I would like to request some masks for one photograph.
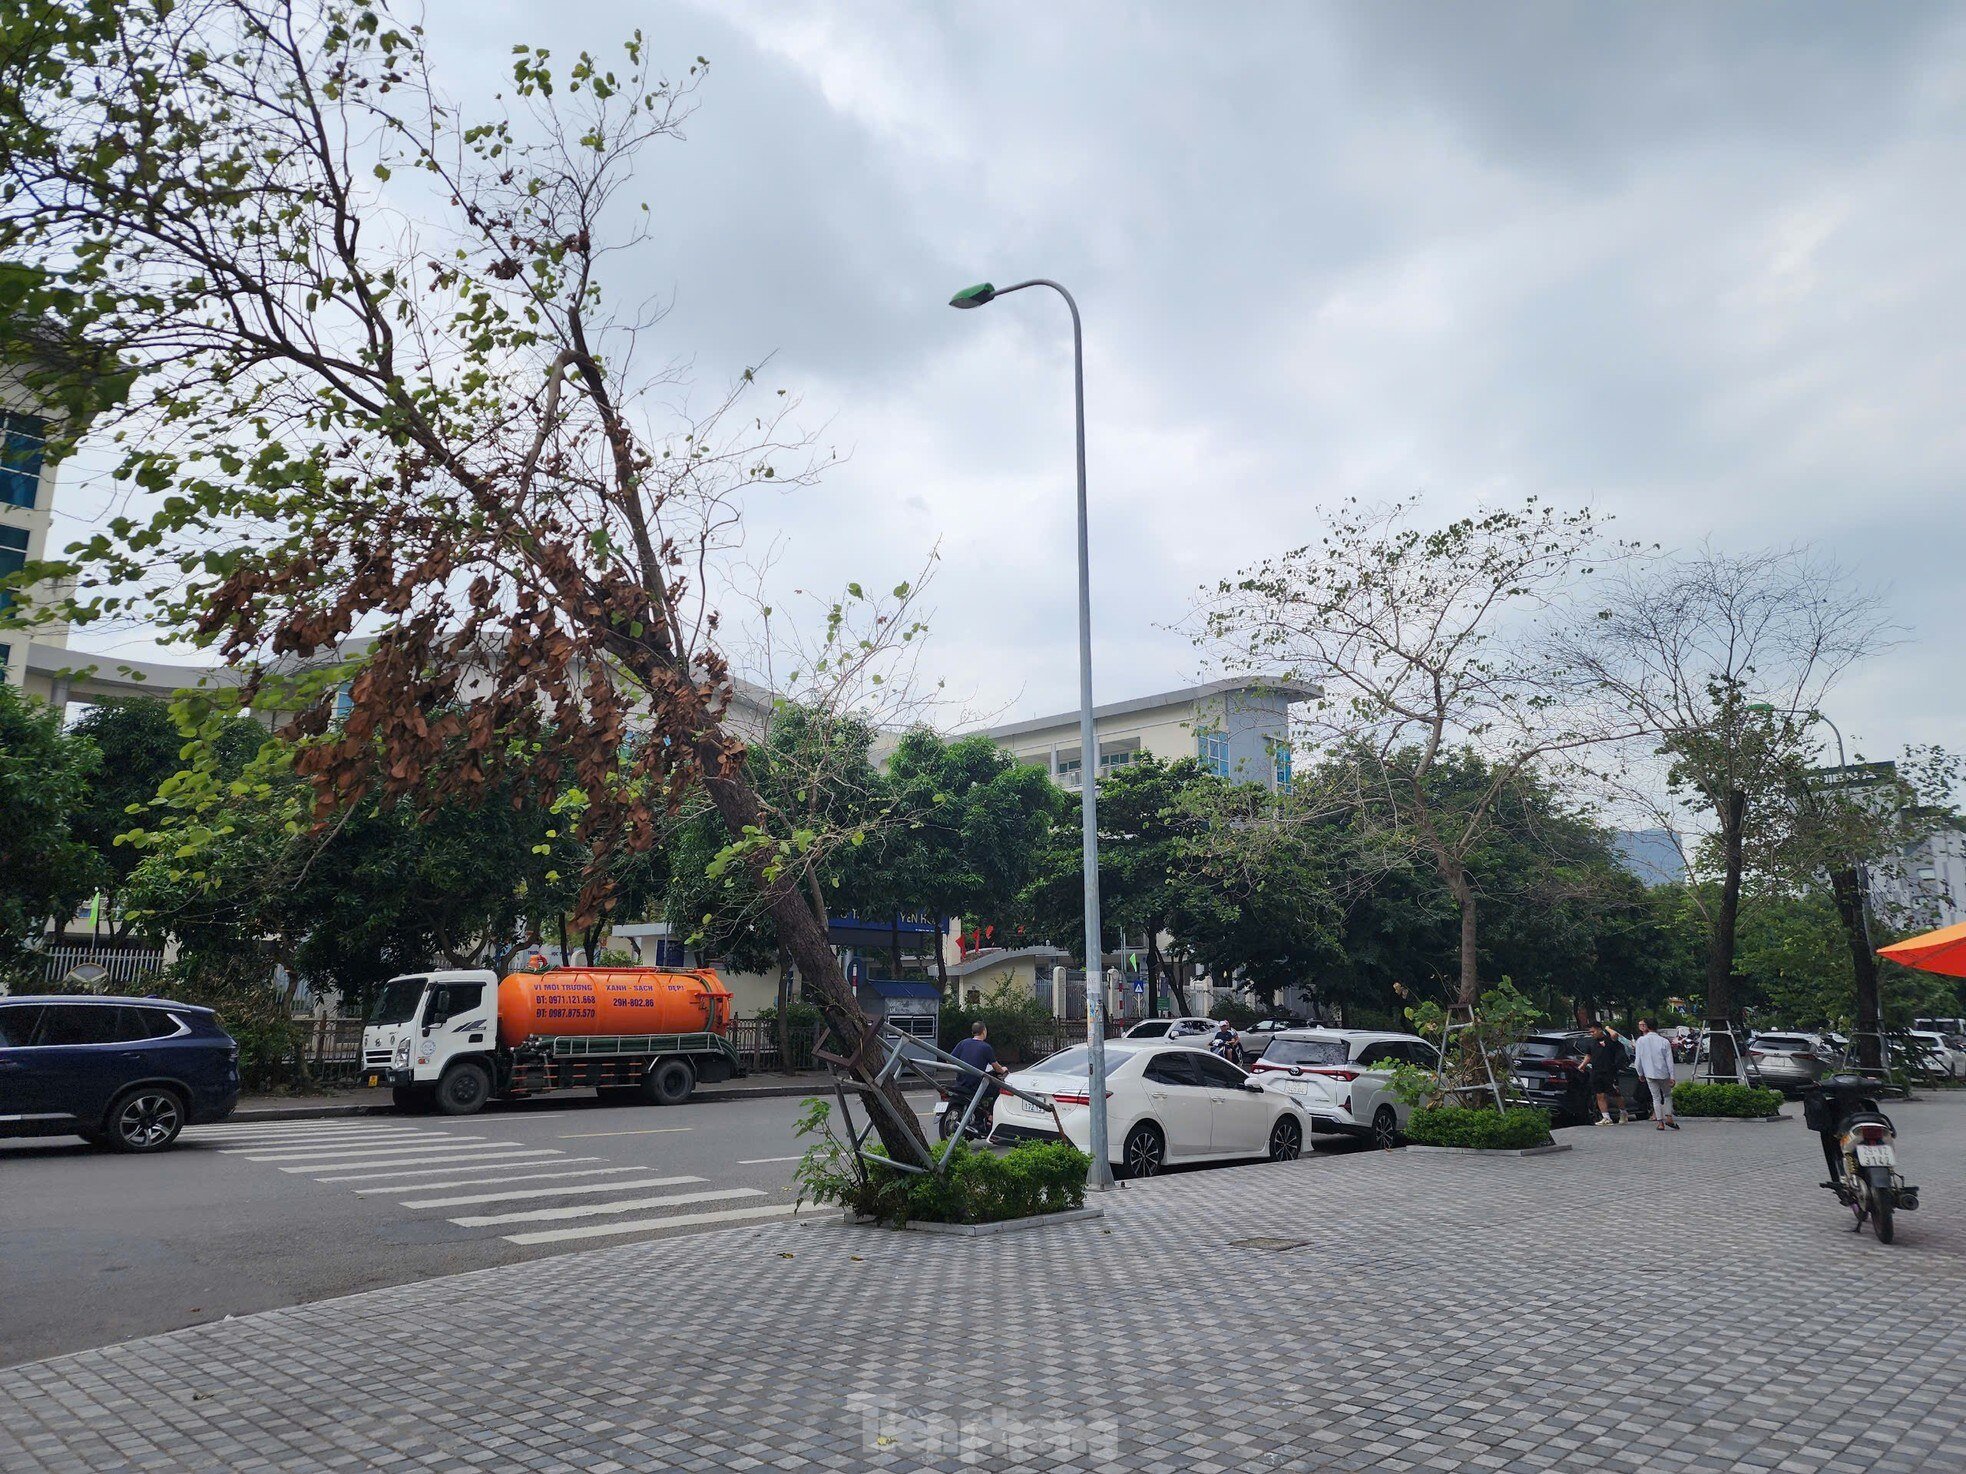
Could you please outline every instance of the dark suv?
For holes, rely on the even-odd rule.
[[[1529,1104],[1550,1111],[1554,1125],[1579,1124],[1596,1120],[1599,1111],[1589,1084],[1587,1058],[1592,1039],[1586,1030],[1557,1030],[1532,1033],[1510,1048],[1510,1074],[1515,1091]],[[1623,1114],[1630,1119],[1647,1119],[1651,1114],[1650,1097],[1635,1069],[1635,1052],[1629,1040],[1619,1037],[1624,1059],[1617,1078]]]
[[[74,1134],[123,1152],[151,1152],[171,1146],[184,1125],[219,1121],[231,1113],[239,1096],[238,1048],[208,1009],[156,999],[57,996],[0,998],[0,1135]]]

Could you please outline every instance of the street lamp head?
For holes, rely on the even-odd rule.
[[[987,304],[995,298],[997,291],[994,285],[986,282],[963,289],[950,298],[949,306],[960,309],[972,309]]]

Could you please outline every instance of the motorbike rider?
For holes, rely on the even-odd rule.
[[[979,1020],[973,1023],[970,1037],[956,1044],[950,1052],[954,1057],[972,1068],[994,1077],[1002,1077],[1006,1072],[995,1056],[994,1049],[987,1041],[987,1025]],[[990,1093],[979,1105],[986,1109],[995,1093],[994,1085],[974,1075],[963,1073],[950,1086],[950,1107],[959,1111],[967,1107],[969,1099],[978,1089],[987,1087]]]
[[[1210,1051],[1240,1067],[1245,1061],[1245,1054],[1240,1041],[1240,1036],[1225,1018],[1209,1042]]]

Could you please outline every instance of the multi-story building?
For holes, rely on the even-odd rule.
[[[1873,903],[1890,924],[1909,928],[1940,927],[1966,922],[1966,826],[1951,818],[1935,815],[1934,826],[1926,836],[1900,853],[1879,859],[1868,867]]]
[[[1099,773],[1108,774],[1150,755],[1169,761],[1194,757],[1208,770],[1238,782],[1257,782],[1273,790],[1288,790],[1291,780],[1290,704],[1318,696],[1316,687],[1289,680],[1226,679],[1095,707]],[[1079,788],[1084,769],[1079,713],[1074,711],[979,729],[1019,760],[1044,768],[1062,787]]]
[[[50,424],[16,379],[0,379],[0,575],[15,573],[27,564],[47,557],[55,487],[55,470],[44,455]],[[58,649],[65,643],[66,631],[61,625],[41,625],[32,629],[0,630],[0,678],[19,686],[28,680],[30,645]],[[10,606],[17,596],[0,590],[0,610]]]

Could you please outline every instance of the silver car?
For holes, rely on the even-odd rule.
[[[1800,1091],[1812,1085],[1832,1068],[1832,1050],[1818,1036],[1796,1033],[1757,1034],[1749,1043],[1748,1056],[1763,1085],[1788,1093]]]

